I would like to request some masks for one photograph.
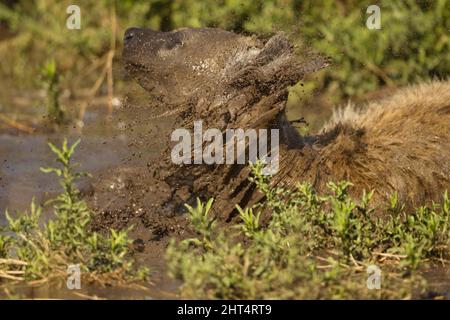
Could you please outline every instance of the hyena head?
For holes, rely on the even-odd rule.
[[[260,40],[253,36],[245,36],[214,28],[203,28],[197,29],[185,28],[169,32],[162,32],[139,28],[130,28],[125,31],[123,57],[126,68],[131,76],[145,89],[153,96],[169,104],[175,104],[188,101],[193,98],[210,96],[211,92],[218,93],[224,93],[229,86],[243,88],[250,85],[256,85],[262,90],[269,91],[276,88],[278,83],[282,82],[285,87],[298,81],[305,72],[310,72],[322,68],[326,64],[323,60],[301,65],[293,60],[293,48],[283,35],[277,35],[266,41]]]
[[[130,28],[125,32],[123,58],[125,62],[125,66],[129,73],[140,85],[154,96],[170,103],[178,103],[195,96],[199,96],[218,86],[225,75],[227,68],[233,59],[240,59],[239,54],[249,56],[259,51],[261,46],[259,41],[251,37],[245,37],[229,32],[217,29],[182,29],[169,32],[162,32],[138,28]]]

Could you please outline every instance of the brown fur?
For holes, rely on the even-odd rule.
[[[327,181],[350,180],[355,184],[355,190],[375,190],[378,198],[383,201],[390,194],[397,191],[401,200],[413,205],[419,205],[431,200],[439,201],[444,190],[450,189],[450,81],[443,82],[436,81],[400,90],[394,95],[379,102],[369,104],[365,110],[357,112],[351,104],[343,111],[337,113],[321,132],[317,144],[308,151],[314,154],[314,160],[309,164],[308,173],[303,177],[310,181],[322,192]],[[304,170],[302,161],[297,161],[293,171]],[[286,159],[299,151],[296,150],[287,151]]]

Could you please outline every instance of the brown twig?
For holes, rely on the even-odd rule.
[[[79,121],[83,121],[86,109],[89,104],[99,89],[104,80],[107,73],[107,68],[108,64],[107,62],[102,70],[100,77],[98,78],[94,84],[94,85],[90,90],[88,96],[81,105],[80,107],[79,116]],[[106,56],[108,62],[108,57],[111,53],[109,51]]]
[[[380,256],[386,258],[394,258],[400,260],[403,258],[406,258],[406,255],[400,255],[385,253],[377,252],[373,252],[374,255]]]
[[[0,120],[2,121],[7,125],[18,130],[25,132],[29,134],[30,134],[34,133],[35,129],[28,126],[20,123],[12,119],[11,119],[4,115],[0,114]]]
[[[9,273],[2,271],[0,271],[0,278],[8,279],[9,280],[21,281],[24,279],[21,277],[19,277],[11,275]]]
[[[0,264],[11,265],[20,265],[25,266],[23,265],[28,265],[28,263],[21,260],[13,259],[0,259]]]

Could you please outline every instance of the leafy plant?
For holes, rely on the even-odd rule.
[[[204,240],[204,225],[208,225],[208,245],[200,238],[178,242],[172,240],[166,252],[170,275],[183,281],[180,291],[185,298],[252,299],[291,298],[295,299],[340,298],[409,298],[413,292],[420,295],[426,284],[418,271],[425,259],[448,262],[450,238],[448,227],[450,217],[448,213],[449,201],[445,192],[442,204],[419,208],[412,212],[406,212],[394,194],[385,215],[381,215],[369,204],[374,192],[363,192],[359,200],[352,198],[348,191],[352,184],[348,182],[329,183],[330,195],[318,195],[309,183],[298,183],[296,189],[271,188],[267,177],[261,174],[262,164],[257,162],[253,167],[253,175],[251,179],[265,195],[266,200],[263,204],[243,209],[238,207],[241,222],[238,228],[219,228],[205,219],[205,207],[198,199],[198,208],[190,208],[189,221]],[[366,267],[374,263],[383,269],[383,282],[381,290],[369,290],[366,285]],[[268,223],[260,224],[260,217],[263,212],[270,214]],[[256,216],[253,210],[258,210]]]
[[[197,206],[198,207],[194,208],[186,204],[184,205],[188,210],[189,218],[191,222],[194,226],[196,231],[201,235],[203,239],[200,243],[203,243],[206,248],[211,245],[212,236],[212,232],[215,222],[215,218],[209,218],[208,214],[211,208],[213,201],[212,197],[204,206],[199,198],[197,198]],[[198,239],[188,239],[188,241],[195,241]]]
[[[243,223],[241,226],[244,233],[247,237],[251,237],[256,234],[256,233],[260,228],[260,221],[261,211],[260,211],[255,215],[253,211],[253,208],[248,208],[242,209],[241,207],[237,206],[238,212],[239,210],[240,218],[242,219]]]
[[[44,223],[41,218],[43,208],[32,201],[29,213],[19,211],[14,217],[6,211],[8,224],[0,233],[0,257],[12,262],[6,271],[0,270],[0,278],[4,275],[10,279],[12,274],[22,277],[12,277],[16,280],[47,279],[50,277],[65,274],[67,266],[77,262],[84,272],[101,274],[116,273],[122,278],[145,277],[148,271],[144,268],[136,270],[133,261],[127,257],[128,247],[131,242],[128,236],[129,230],[118,231],[111,229],[109,236],[90,231],[89,226],[93,214],[84,201],[74,183],[79,178],[88,174],[76,171],[77,164],[72,164],[71,160],[79,140],[70,146],[65,138],[60,149],[49,142],[49,145],[61,167],[57,168],[41,168],[43,172],[56,174],[63,189],[63,193],[46,203],[53,205],[53,217]]]
[[[9,250],[9,246],[11,241],[10,237],[4,235],[0,235],[0,259],[1,259],[6,257]]]

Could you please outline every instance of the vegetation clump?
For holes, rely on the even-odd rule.
[[[191,223],[198,236],[178,242],[173,240],[166,251],[171,276],[184,281],[180,291],[184,297],[195,298],[239,299],[318,299],[351,298],[410,298],[424,293],[426,282],[419,272],[419,267],[433,263],[448,264],[450,256],[450,200],[446,191],[443,196],[442,203],[418,208],[413,212],[408,212],[398,202],[395,193],[384,210],[387,214],[380,216],[369,205],[373,192],[364,193],[361,199],[354,199],[348,195],[349,182],[329,183],[330,195],[318,195],[308,183],[298,183],[295,190],[270,187],[268,178],[261,174],[261,164],[255,164],[252,180],[266,197],[265,203],[249,208],[238,208],[241,222],[234,228],[234,232],[217,227],[214,217],[210,217],[211,198],[205,206],[199,200],[196,208],[187,206]],[[371,290],[368,284],[370,273],[375,268],[381,271],[380,290]]]
[[[105,54],[105,48],[110,47],[112,36],[119,45],[124,31],[129,26],[149,27],[155,30],[168,31],[183,27],[216,27],[239,32],[265,34],[283,31],[294,37],[302,36],[300,42],[306,41],[318,51],[333,58],[334,65],[339,67],[323,70],[319,78],[308,82],[305,88],[296,88],[299,95],[306,89],[309,93],[315,88],[325,88],[329,93],[329,99],[340,100],[360,96],[384,86],[399,86],[438,76],[445,77],[450,71],[450,39],[448,35],[450,16],[447,0],[416,0],[394,1],[382,0],[377,3],[381,10],[381,30],[367,29],[366,22],[370,15],[366,11],[371,2],[366,0],[342,1],[285,0],[200,2],[193,0],[124,0],[119,2],[86,0],[80,5],[82,13],[82,33],[65,28],[67,3],[44,0],[37,2],[18,0],[9,5],[0,3],[0,18],[14,35],[0,43],[0,52],[4,58],[0,63],[0,74],[13,78],[22,87],[30,82],[37,70],[28,63],[32,58],[39,66],[52,54],[61,65],[61,72],[66,75],[64,85],[69,88],[69,82],[84,86],[89,73],[94,70],[99,74],[98,62]],[[114,22],[113,15],[117,15],[117,27]],[[23,53],[32,51],[32,56]]]
[[[67,276],[67,268],[71,265],[79,265],[82,273],[93,276],[114,276],[110,279],[121,280],[143,278],[147,275],[146,268],[137,270],[132,260],[128,257],[130,240],[128,236],[128,230],[119,231],[111,230],[108,236],[91,231],[89,227],[93,214],[81,197],[80,192],[75,185],[75,181],[79,178],[88,174],[76,171],[77,164],[72,164],[71,158],[80,140],[69,146],[65,138],[61,148],[49,143],[50,147],[61,166],[57,168],[41,168],[43,172],[56,174],[64,191],[45,205],[53,204],[53,216],[46,221],[42,217],[43,208],[33,200],[29,212],[18,212],[14,216],[6,211],[7,225],[0,229],[0,280],[41,280],[45,281],[56,276]]]

